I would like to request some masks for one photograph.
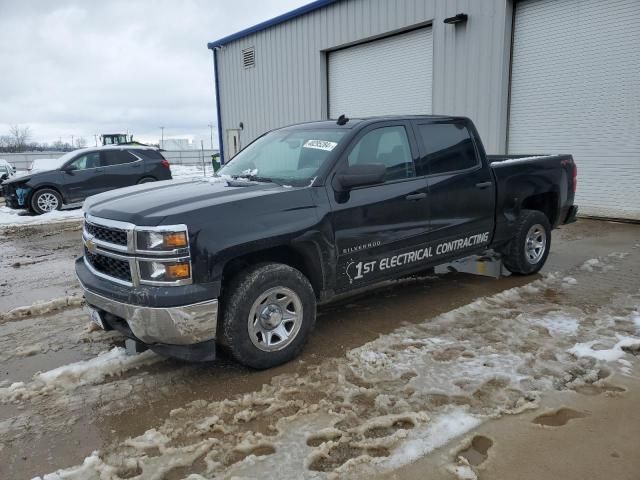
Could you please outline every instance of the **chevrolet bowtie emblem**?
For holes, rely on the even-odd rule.
[[[97,251],[97,246],[92,235],[85,240],[85,244],[87,249],[90,253],[95,254]]]

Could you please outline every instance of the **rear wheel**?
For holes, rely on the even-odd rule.
[[[544,265],[548,256],[551,242],[551,227],[548,219],[544,213],[534,210],[522,210],[515,231],[514,238],[510,241],[502,252],[504,265],[511,273],[522,275],[537,273]]]
[[[137,182],[138,184],[142,184],[156,181],[156,179],[152,177],[144,177]]]
[[[31,198],[31,210],[37,214],[41,214],[61,209],[62,205],[62,199],[59,193],[52,189],[45,188],[36,191]]]
[[[221,342],[238,362],[255,369],[265,369],[284,363],[296,357],[302,349],[315,323],[316,305],[314,292],[307,278],[299,271],[287,265],[274,263],[256,265],[241,273],[231,281],[225,300],[222,322]]]

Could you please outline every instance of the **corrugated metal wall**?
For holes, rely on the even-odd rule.
[[[477,125],[489,152],[502,153],[505,149],[512,5],[510,0],[345,0],[235,41],[218,51],[218,71],[223,132],[242,123],[241,141],[243,146],[267,130],[293,123],[327,118],[326,51],[429,23],[433,23],[433,114],[468,115]],[[243,68],[241,51],[251,46],[255,47],[256,68]],[[458,13],[467,13],[470,17],[465,25],[444,25],[443,19]]]

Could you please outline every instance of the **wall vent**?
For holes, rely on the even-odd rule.
[[[251,68],[255,67],[255,47],[251,47],[242,50],[242,60],[243,66],[246,70],[246,68]]]

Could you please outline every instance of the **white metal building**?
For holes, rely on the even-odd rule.
[[[343,113],[350,117],[393,114],[428,113],[469,116],[476,124],[490,153],[572,153],[579,166],[578,203],[584,215],[640,220],[640,0],[319,0],[291,12],[209,44],[214,53],[220,144],[225,160],[262,133],[285,124],[336,117]]]

